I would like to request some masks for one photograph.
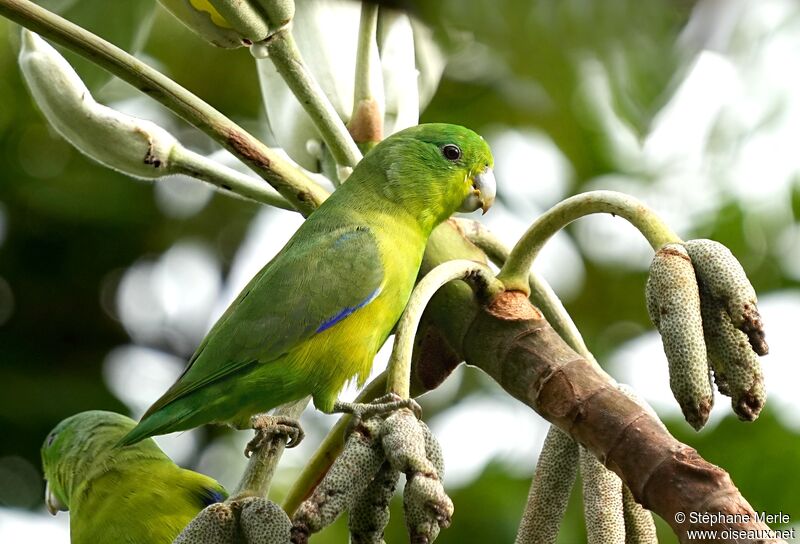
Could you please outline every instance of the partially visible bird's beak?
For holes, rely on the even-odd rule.
[[[474,175],[472,179],[472,191],[462,203],[459,211],[464,212],[469,212],[474,211],[480,208],[484,214],[491,207],[494,202],[496,194],[496,181],[492,169],[487,166],[483,171]]]
[[[67,511],[68,509],[55,495],[50,488],[50,485],[48,481],[46,484],[45,497],[45,501],[46,507],[48,511],[51,515],[56,515],[58,511]]]

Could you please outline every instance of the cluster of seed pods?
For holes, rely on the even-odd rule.
[[[670,385],[687,421],[696,429],[702,428],[708,418],[713,402],[712,377],[721,393],[731,398],[733,409],[740,419],[751,421],[757,418],[766,400],[762,371],[758,357],[768,353],[755,292],[739,262],[725,246],[712,240],[698,239],[679,244],[667,244],[657,252],[652,263],[646,289],[647,307],[651,319],[661,335],[670,370]]]

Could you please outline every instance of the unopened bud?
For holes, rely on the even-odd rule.
[[[95,102],[87,88],[69,64],[56,50],[37,35],[27,30],[23,30],[19,62],[24,76],[36,102],[52,126],[68,141],[84,154],[106,166],[132,176],[147,179],[160,177],[171,173],[170,155],[174,148],[179,145],[176,139],[165,130],[154,123],[129,116]]]
[[[188,28],[203,39],[215,46],[225,48],[237,48],[246,44],[246,38],[235,30],[231,25],[214,7],[208,0],[158,0],[160,4]]]

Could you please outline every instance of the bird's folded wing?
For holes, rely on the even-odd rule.
[[[255,276],[217,322],[198,348],[178,381],[148,410],[148,414],[199,388],[254,364],[271,362],[302,342],[333,327],[374,300],[383,288],[384,272],[376,238],[368,227],[352,225],[291,242]]]

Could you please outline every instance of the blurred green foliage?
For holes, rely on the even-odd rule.
[[[0,505],[40,507],[42,483],[34,478],[41,439],[61,418],[86,409],[126,410],[104,385],[101,365],[107,352],[130,339],[107,309],[113,305],[114,289],[123,269],[144,256],[160,254],[181,238],[204,238],[227,266],[257,208],[219,196],[199,214],[183,220],[164,216],[155,204],[151,184],[129,179],[86,160],[49,129],[28,95],[15,63],[16,27],[0,18],[0,208],[5,216],[5,242],[0,236],[0,283],[7,282],[13,295],[13,311],[0,328]],[[575,171],[570,194],[601,174],[635,172],[636,166],[620,160],[597,113],[587,76],[598,65],[608,80],[614,114],[640,137],[646,134],[656,113],[665,104],[692,59],[692,52],[675,44],[693,5],[686,1],[499,0],[479,1],[402,2],[426,21],[456,60],[422,120],[456,122],[481,131],[492,126],[533,127],[549,135]],[[139,52],[169,75],[236,120],[254,124],[263,114],[252,58],[246,50],[215,50],[193,35],[150,1],[124,2],[85,0],[78,2],[42,2],[51,7],[65,7],[65,15],[127,49]],[[756,510],[781,511],[800,521],[800,500],[794,491],[800,484],[800,436],[777,420],[769,407],[755,424],[745,425],[728,416],[717,428],[695,435],[683,421],[667,421],[673,434],[728,471]],[[567,306],[600,361],[622,342],[650,328],[643,301],[644,272],[586,261],[586,282]],[[470,487],[451,490],[456,509],[452,527],[442,533],[439,542],[511,542],[525,502],[529,481],[507,475],[500,466],[490,465]],[[754,252],[744,227],[747,212],[731,199],[699,231],[728,245],[741,259],[760,293],[797,284],[782,274],[771,254]],[[575,542],[585,539],[579,495],[574,492],[560,541]],[[109,78],[84,61],[75,62],[77,68],[101,99]],[[403,542],[403,519],[396,499],[386,541]],[[315,541],[344,542],[346,521],[340,520]],[[800,184],[791,195],[795,219],[800,218]],[[514,183],[535,183],[536,164]],[[664,522],[658,522],[662,542],[675,542]],[[187,129],[187,136],[208,147],[206,139]],[[467,392],[476,382],[469,380],[462,386]]]

